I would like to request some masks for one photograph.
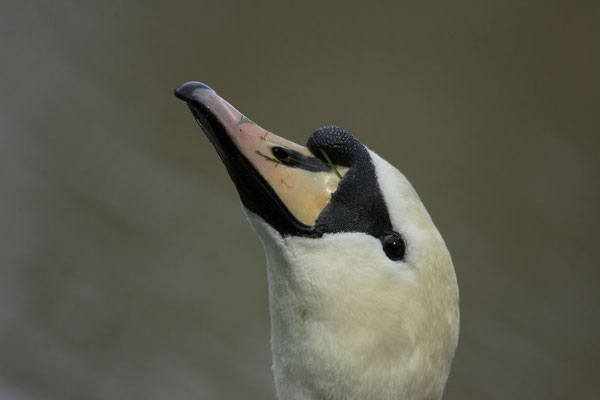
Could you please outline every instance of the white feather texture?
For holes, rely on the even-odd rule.
[[[371,151],[371,156],[377,172],[378,182],[388,208],[394,230],[402,234],[407,244],[405,261],[392,261],[386,256],[378,239],[362,233],[327,234],[323,238],[283,237],[256,215],[247,211],[248,219],[262,239],[267,257],[274,376],[278,399],[441,399],[457,344],[459,322],[458,291],[452,262],[444,242],[412,186],[398,170]]]

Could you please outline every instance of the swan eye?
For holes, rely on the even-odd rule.
[[[383,235],[381,239],[383,249],[385,253],[390,259],[395,261],[404,259],[406,250],[406,246],[403,238],[397,233]]]

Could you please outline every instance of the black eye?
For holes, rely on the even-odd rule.
[[[382,246],[385,253],[390,259],[395,261],[404,259],[406,250],[406,246],[404,240],[399,234],[394,233],[392,234],[387,234],[381,237]]]
[[[281,161],[288,159],[290,157],[290,153],[284,148],[280,147],[273,147],[272,150],[272,152],[275,157],[276,158]]]

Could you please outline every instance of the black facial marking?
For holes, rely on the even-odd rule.
[[[313,172],[327,172],[331,169],[327,163],[316,157],[310,157],[296,151],[287,148],[276,146],[272,148],[273,156],[283,164],[289,167],[298,168]]]
[[[262,176],[253,166],[232,141],[226,128],[208,105],[198,101],[194,94],[198,90],[212,90],[200,82],[187,82],[176,89],[175,95],[186,102],[203,130],[215,147],[236,186],[242,202],[246,208],[260,216],[283,236],[301,236],[318,238],[328,233],[349,232],[361,232],[377,238],[381,241],[384,252],[393,260],[403,259],[406,246],[401,236],[393,232],[389,214],[377,181],[376,171],[368,150],[352,135],[340,127],[328,126],[319,129],[309,138],[307,146],[314,157],[306,156],[293,150],[279,146],[272,147],[273,156],[281,163],[291,167],[300,168],[313,172],[330,171],[331,167],[323,152],[328,156],[333,164],[348,168],[332,197],[321,213],[313,226],[308,226],[298,221]]]
[[[335,164],[349,167],[331,199],[319,216],[315,225],[316,232],[320,235],[328,233],[347,232],[363,232],[379,239],[392,230],[392,226],[387,208],[378,184],[376,172],[367,148],[348,132],[338,126],[326,126],[315,131],[308,141],[307,146],[312,153],[319,158],[323,157],[319,149],[323,149]]]

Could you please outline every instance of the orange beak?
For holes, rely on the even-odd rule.
[[[241,199],[245,207],[259,215],[283,234],[290,233],[310,234],[318,217],[330,200],[347,168],[334,165],[315,156],[308,148],[289,141],[262,128],[247,118],[210,88],[200,82],[187,82],[175,90],[175,95],[186,102],[200,125],[217,150],[238,190]]]

